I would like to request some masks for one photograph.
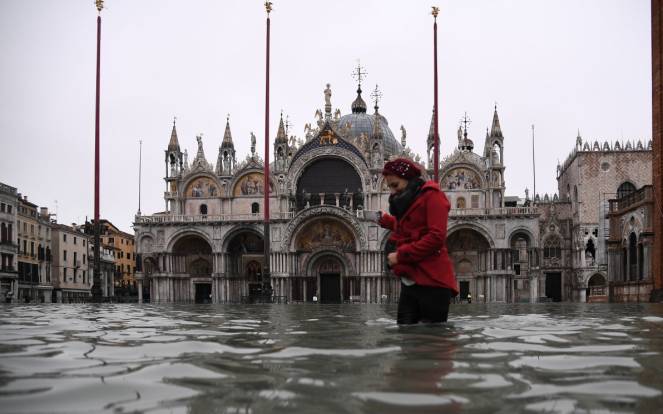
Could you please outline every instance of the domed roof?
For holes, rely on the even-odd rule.
[[[342,116],[337,124],[339,128],[347,134],[346,139],[355,140],[364,134],[367,139],[373,135],[376,118],[377,117],[382,134],[383,133],[385,157],[401,153],[403,149],[402,145],[398,141],[389,127],[387,119],[376,111],[374,114],[367,114],[365,104],[361,96],[361,88],[359,88],[357,97],[352,105],[352,113]]]

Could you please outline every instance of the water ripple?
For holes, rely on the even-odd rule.
[[[268,306],[206,305],[1,305],[0,320],[0,411],[10,413],[112,413],[135,412],[164,413],[260,413],[283,412],[294,413],[505,412],[575,413],[656,412],[663,404],[663,306],[652,304],[622,305],[550,304],[528,305],[453,305],[449,324],[399,327],[394,320],[396,309],[393,305],[272,305]]]

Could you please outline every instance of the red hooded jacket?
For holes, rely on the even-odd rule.
[[[417,284],[426,286],[443,287],[452,290],[452,295],[456,296],[459,292],[458,285],[453,271],[453,267],[448,255],[446,243],[448,217],[450,205],[445,195],[434,181],[428,181],[421,188],[420,193],[415,199],[400,220],[391,215],[382,213],[379,223],[382,227],[392,231],[389,239],[395,243],[398,263],[391,268],[397,276],[403,276],[412,280]]]

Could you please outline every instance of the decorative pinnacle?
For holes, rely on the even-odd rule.
[[[227,123],[229,123],[229,119],[230,115],[231,114],[227,113],[227,118],[226,116]]]
[[[268,1],[266,1],[265,4],[265,8],[268,15],[272,10],[272,2]]]
[[[380,98],[382,97],[382,94],[378,87],[377,83],[374,90],[371,94],[371,95],[373,98],[375,105],[376,110],[377,110]]]
[[[177,125],[176,124],[176,119],[177,119],[175,115],[173,118],[173,126]]]
[[[103,0],[95,0],[95,5],[99,13],[100,13],[103,8]]]
[[[439,7],[433,6],[432,7],[432,11],[431,13],[434,17],[436,19],[438,15],[439,11]]]

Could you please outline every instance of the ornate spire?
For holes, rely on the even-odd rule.
[[[467,126],[471,121],[468,116],[466,111],[464,116],[461,120],[461,124],[464,126],[459,126],[458,135],[459,144],[458,146],[459,150],[472,151],[474,147],[473,141],[468,138]]]
[[[361,96],[362,91],[361,86],[362,79],[366,77],[367,73],[363,67],[362,68],[358,61],[357,67],[351,75],[358,81],[357,98],[353,102],[351,108],[353,113],[366,113],[367,109],[366,103],[364,101]]]
[[[279,124],[277,132],[276,141],[278,143],[287,143],[287,135],[285,131],[284,123],[283,118],[283,112],[281,111],[280,121]]]
[[[427,138],[427,142],[430,148],[433,144],[435,139],[435,109],[433,108],[430,125],[429,129],[429,133]]]
[[[494,114],[493,118],[491,131],[490,136],[493,137],[502,137],[502,133],[499,121],[499,119],[497,111],[497,107],[495,104]]]
[[[375,88],[371,95],[373,98],[374,104],[375,114],[378,114],[379,105],[379,101],[382,97],[382,93],[379,89],[378,85],[376,84]]]
[[[229,147],[234,147],[231,131],[229,123],[229,113],[227,116],[227,120],[225,128],[224,136],[222,142],[222,148]]]
[[[168,151],[180,151],[180,150],[176,129],[176,118],[175,116],[173,120],[173,124],[170,141],[168,147]]]

